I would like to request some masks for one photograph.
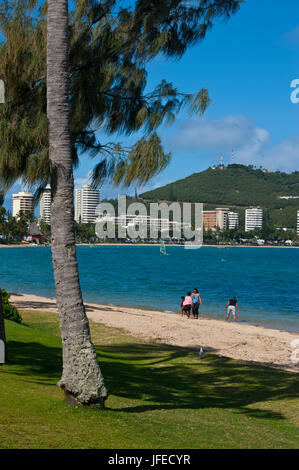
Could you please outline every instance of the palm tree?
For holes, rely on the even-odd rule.
[[[68,404],[79,403],[98,407],[103,406],[107,393],[91,337],[80,286],[75,245],[73,196],[74,187],[70,129],[68,69],[68,0],[48,0],[47,58],[47,111],[49,131],[50,159],[50,173],[52,193],[51,215],[52,241],[52,257],[56,289],[56,294],[63,348],[63,372],[59,385],[64,390]]]
[[[2,299],[2,293],[0,288],[0,348],[1,346],[1,341],[3,346],[4,344],[4,357],[3,359],[5,360],[6,341],[5,330],[4,318],[3,314]],[[1,362],[1,357],[0,360]],[[1,351],[0,353],[1,355]]]
[[[167,57],[181,57],[189,46],[203,39],[215,20],[221,18],[228,18],[237,11],[242,0],[198,0],[196,9],[184,0],[161,2],[135,1],[135,7],[123,8],[122,2],[111,0],[78,0],[71,2],[72,14],[68,20],[68,0],[8,0],[0,3],[0,29],[3,39],[0,44],[0,76],[5,79],[7,100],[0,113],[0,180],[8,187],[20,177],[25,184],[41,189],[51,182],[52,191],[51,230],[53,263],[63,347],[63,373],[59,384],[65,392],[68,402],[99,406],[103,405],[107,393],[91,339],[80,286],[75,248],[73,193],[74,186],[72,165],[77,163],[81,151],[100,158],[93,171],[94,185],[109,177],[116,184],[144,183],[164,169],[170,159],[170,154],[165,154],[156,130],[164,122],[171,123],[184,105],[190,106],[193,112],[202,114],[209,103],[208,91],[204,88],[194,95],[180,92],[164,79],[151,93],[146,93],[147,75],[145,64],[161,53]],[[100,127],[109,135],[119,132],[125,135],[142,130],[144,135],[136,144],[129,149],[113,142],[101,143],[96,134]],[[47,92],[45,80],[45,47],[47,12],[48,16],[47,47]],[[12,233],[17,227],[8,222],[8,229]]]

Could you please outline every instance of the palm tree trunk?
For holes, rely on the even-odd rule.
[[[4,342],[3,343],[4,349],[4,358],[0,359],[0,364],[3,363],[2,360],[5,362],[7,358],[6,353],[6,343],[5,326],[3,312],[2,297],[2,293],[0,288],[0,341]],[[1,344],[0,346],[1,348]]]
[[[98,407],[103,406],[107,393],[93,344],[91,340],[88,320],[85,312],[79,280],[75,243],[74,226],[74,210],[73,195],[74,189],[70,131],[69,126],[68,49],[68,0],[48,0],[47,81],[47,109],[49,132],[52,200],[51,207],[52,257],[56,289],[56,294],[63,347],[63,370],[62,377],[58,385],[64,390],[68,403],[79,403]]]

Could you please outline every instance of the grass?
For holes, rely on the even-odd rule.
[[[0,367],[0,448],[171,448],[299,448],[299,380],[298,375],[267,368],[209,354],[199,357],[197,353],[188,349],[145,342],[132,337],[119,330],[92,323],[91,330],[110,395],[104,410],[89,409],[84,407],[70,407],[65,403],[63,393],[56,385],[61,373],[61,345],[56,314],[21,312],[26,325],[19,325],[6,320],[9,359],[7,364]]]

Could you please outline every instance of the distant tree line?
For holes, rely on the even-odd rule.
[[[29,235],[29,227],[32,222],[37,222],[38,220],[28,211],[19,213],[17,217],[13,217],[10,211],[6,211],[5,207],[0,207],[0,244],[16,243],[20,243],[23,239]],[[91,223],[85,224],[75,222],[76,243],[93,243],[98,240],[95,233],[95,224]],[[51,237],[51,226],[42,220],[39,220],[39,228],[43,236],[44,243],[50,243]]]

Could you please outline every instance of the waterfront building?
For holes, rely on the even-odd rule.
[[[43,191],[40,200],[40,217],[45,223],[50,224],[51,220],[51,189],[50,185],[47,185],[45,189]]]
[[[230,209],[228,208],[216,208],[216,222],[217,226],[221,231],[226,230],[227,226],[228,212],[229,214]]]
[[[13,197],[12,206],[13,204],[13,209],[12,213],[13,217],[17,217],[20,212],[30,212],[33,216],[34,214],[34,197],[32,193],[26,192],[20,192],[17,194],[13,194],[12,199]]]
[[[206,231],[210,229],[215,230],[216,226],[216,211],[214,210],[204,210],[203,213],[203,227]]]
[[[92,189],[89,185],[85,185],[80,189],[75,189],[75,218],[76,222],[81,223],[95,223],[97,217],[96,210],[100,200],[100,191],[97,189]]]
[[[239,226],[239,214],[231,211],[227,213],[227,228],[230,230],[237,229]]]
[[[245,210],[245,232],[247,232],[255,229],[258,228],[258,229],[262,228],[263,224],[263,210],[259,208],[251,208]]]
[[[155,229],[159,231],[174,229],[179,227],[183,228],[188,226],[190,229],[190,225],[185,223],[180,223],[176,221],[171,221],[165,218],[155,218],[150,216],[144,215],[138,215],[130,214],[122,215],[117,217],[106,214],[108,215],[101,216],[97,218],[97,222],[105,223],[108,222],[115,224],[115,226],[126,228],[135,226],[141,226]]]
[[[226,230],[227,226],[228,212],[229,214],[230,209],[228,208],[217,208],[214,210],[203,211],[203,226],[204,230],[210,230],[208,229],[216,230],[216,228],[220,229],[221,231]]]

